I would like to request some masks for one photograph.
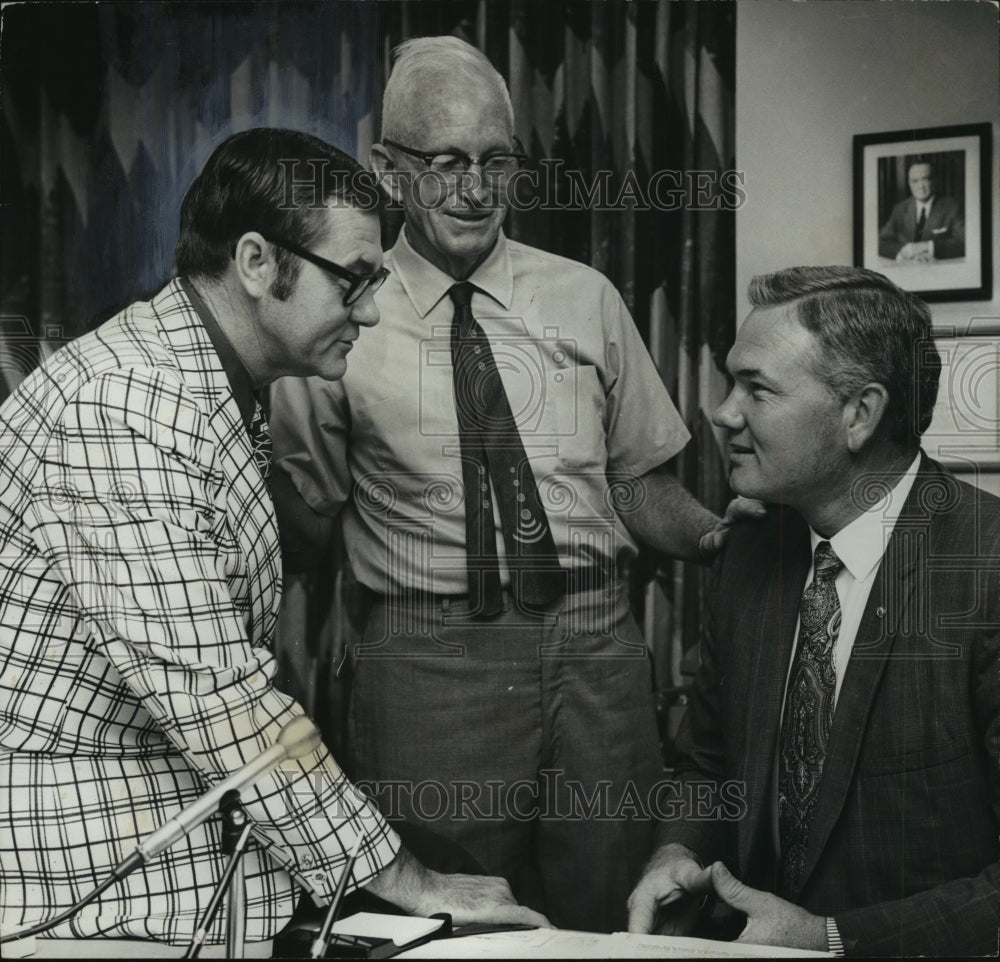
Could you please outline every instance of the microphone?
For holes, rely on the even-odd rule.
[[[223,796],[230,790],[241,792],[286,759],[297,759],[315,751],[321,745],[321,735],[310,719],[303,715],[293,719],[282,728],[275,744],[219,783],[141,841],[136,850],[144,863],[156,857],[216,812]]]
[[[321,745],[321,735],[310,719],[303,715],[290,720],[279,732],[276,743],[211,789],[141,841],[134,851],[113,869],[111,873],[94,889],[74,905],[47,921],[38,923],[26,929],[0,935],[0,945],[41,933],[70,918],[114,884],[168,848],[216,812],[223,796],[230,790],[241,792],[286,759],[297,759],[313,752]]]

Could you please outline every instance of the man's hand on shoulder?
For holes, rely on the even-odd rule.
[[[400,849],[392,863],[364,887],[367,891],[397,905],[412,915],[425,916],[443,912],[451,914],[455,926],[474,922],[500,924],[513,923],[546,927],[552,926],[543,915],[516,903],[507,880],[497,877],[439,873],[427,868],[405,849]]]
[[[752,499],[738,496],[731,500],[727,507],[724,517],[702,535],[699,544],[699,550],[702,558],[710,564],[722,549],[733,525],[743,521],[758,520],[766,515],[766,509],[762,502]]]
[[[692,851],[679,843],[670,843],[658,849],[651,858],[642,877],[629,897],[627,904],[629,911],[628,932],[645,934],[652,933],[679,936],[688,935],[693,928],[700,908],[711,887],[709,870],[703,868]]]
[[[826,920],[772,894],[751,888],[735,878],[721,862],[714,862],[710,869],[711,884],[717,896],[737,911],[747,915],[747,923],[737,941],[743,943],[780,946],[819,951],[828,951]]]

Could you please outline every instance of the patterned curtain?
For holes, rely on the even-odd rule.
[[[377,79],[377,6],[346,1],[314,3],[52,3],[3,6],[2,107],[2,257],[0,279],[4,335],[47,340],[76,337],[124,305],[157,289],[170,275],[183,194],[216,145],[230,133],[253,126],[285,126],[311,132],[352,152],[370,141]],[[15,349],[5,340],[0,400],[25,371],[12,361]]]
[[[27,4],[3,8],[1,203],[3,256],[0,260],[0,401],[43,354],[160,285],[170,274],[180,199],[215,145],[230,132],[260,125],[295,127],[315,134],[364,159],[378,129],[378,112],[393,45],[412,36],[453,33],[481,47],[509,82],[518,128],[551,203],[513,212],[507,229],[514,238],[591,264],[607,274],[621,292],[695,438],[677,467],[688,488],[716,511],[728,500],[724,475],[707,417],[725,386],[717,365],[734,337],[734,241],[733,136],[735,5],[730,2],[533,2],[529,0],[385,0],[379,3],[324,2]],[[333,749],[339,745],[344,686],[335,669],[352,627],[352,582],[338,546],[326,571],[289,580],[279,653],[286,684],[318,717]],[[634,606],[645,623],[665,719],[675,718],[698,629],[702,572],[644,556],[632,576]],[[387,224],[386,243],[399,224]]]

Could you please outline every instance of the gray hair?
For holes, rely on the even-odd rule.
[[[924,302],[896,286],[883,275],[867,269],[842,266],[798,267],[752,278],[748,297],[755,307],[795,304],[799,321],[816,337],[820,345],[815,361],[815,372],[838,398],[845,401],[871,382],[882,384],[888,391],[888,436],[891,441],[907,449],[919,444],[919,439],[930,423],[938,391],[941,360],[932,336],[930,311]]]
[[[508,89],[502,77],[482,52],[459,38],[451,36],[437,36],[410,39],[398,45],[394,51],[394,65],[385,89],[382,108],[382,136],[402,140],[407,134],[412,115],[407,102],[411,93],[419,89],[434,89],[447,79],[457,79],[471,86],[488,86],[493,88],[502,99],[509,124],[513,131],[513,110]]]

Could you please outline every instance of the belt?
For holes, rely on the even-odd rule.
[[[420,605],[446,608],[469,603],[469,593],[436,593],[414,588],[401,588],[389,593],[379,592],[359,583],[357,588],[362,589],[366,601],[372,604],[382,603],[400,606],[409,606]],[[565,596],[574,595],[592,591],[603,591],[620,585],[615,575],[596,568],[569,569]],[[515,605],[515,600],[509,585],[501,588],[505,610]]]

